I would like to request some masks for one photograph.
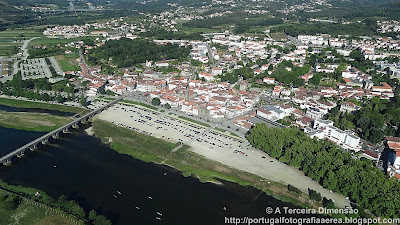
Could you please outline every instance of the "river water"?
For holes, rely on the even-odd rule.
[[[265,212],[266,207],[296,207],[288,203],[281,202],[253,188],[249,188],[226,182],[223,186],[209,183],[204,184],[193,178],[184,178],[179,171],[164,166],[143,162],[126,155],[118,154],[98,139],[85,133],[83,128],[64,135],[59,139],[26,156],[22,159],[18,159],[9,167],[0,166],[0,178],[11,184],[39,188],[55,198],[63,194],[69,198],[78,201],[87,212],[93,209],[106,216],[115,224],[121,225],[138,224],[204,225],[225,224],[225,217],[233,216],[238,217],[244,216],[253,217],[270,217]],[[17,130],[0,127],[0,154],[5,154],[39,137],[42,133]],[[158,215],[157,211],[163,215]]]

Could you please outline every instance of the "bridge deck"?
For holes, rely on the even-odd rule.
[[[47,140],[52,136],[57,133],[69,128],[74,125],[75,125],[80,122],[87,119],[96,114],[116,103],[122,99],[122,97],[121,97],[117,99],[81,117],[61,127],[42,136],[17,149],[0,158],[0,163],[2,163],[6,161],[12,157],[19,154],[19,153],[24,151],[34,146],[43,141]]]

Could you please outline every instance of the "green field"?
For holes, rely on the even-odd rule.
[[[21,100],[5,98],[0,98],[0,105],[5,105],[13,107],[24,108],[37,108],[55,110],[66,112],[76,113],[82,115],[84,115],[91,111],[90,110],[76,107],[67,106],[55,104],[46,103]]]
[[[8,56],[13,54],[13,50],[11,49],[1,49],[1,46],[0,48],[0,56]]]
[[[6,47],[21,46],[22,46],[23,43],[12,43],[4,42],[4,43],[0,41],[0,48]]]
[[[0,110],[0,126],[3,127],[17,129],[22,130],[26,130],[40,132],[49,132],[54,130],[74,120],[73,117],[69,117],[57,116],[45,113],[36,113],[14,112],[6,112]]]
[[[20,39],[18,38],[12,38],[7,37],[3,38],[0,38],[0,44],[6,45],[7,44],[14,44],[11,42],[16,42],[16,41]]]
[[[47,45],[54,44],[65,44],[73,42],[79,40],[74,38],[68,39],[62,38],[64,39],[56,38],[51,38],[44,37],[33,40],[29,44],[29,46]]]
[[[1,31],[0,33],[0,37],[18,37],[16,38],[24,37],[29,38],[34,37],[38,37],[42,36],[42,32],[36,29],[27,29],[23,30],[11,30]]]
[[[33,224],[38,225],[46,225],[55,224],[70,225],[74,224],[70,220],[63,217],[62,216],[50,211],[47,209],[33,204],[21,199],[20,204],[12,204],[12,200],[16,198],[16,194],[0,189],[0,224],[8,224],[29,225]],[[55,200],[42,191],[34,188],[24,187],[19,185],[17,186],[8,184],[1,180],[0,181],[0,186],[13,192],[21,194],[28,197],[28,195],[31,200],[35,199],[45,203],[49,203]],[[40,193],[40,196],[35,196],[36,191]]]
[[[78,66],[78,62],[74,59],[78,58],[78,54],[76,52],[75,54],[65,55],[61,55],[55,56],[55,58],[63,71],[63,72],[70,71],[80,71],[80,67]]]
[[[177,24],[177,26],[176,24],[177,29],[182,30],[187,34],[194,33],[210,33],[221,32],[222,30],[223,29],[217,28],[204,28],[190,27],[182,26],[183,23],[188,22],[184,20],[176,20]]]
[[[14,210],[11,203],[13,197],[9,197],[4,201],[0,202],[0,224],[7,224],[30,225],[46,225],[55,224],[66,225],[70,225],[74,224],[72,221],[46,209],[35,205],[26,201],[22,201]],[[0,190],[0,198],[5,198],[5,196],[9,196],[9,193],[2,190]]]
[[[225,131],[226,133],[226,130],[221,128],[215,127],[217,128],[213,128],[216,130],[224,133]]]
[[[32,29],[27,29],[25,30],[11,30],[1,31],[0,34],[0,56],[9,56],[14,54],[14,46],[21,46],[24,44],[18,41],[20,41],[32,38],[33,37],[38,37],[42,35],[40,30]],[[20,43],[15,43],[17,41]]]
[[[22,43],[13,43],[5,42],[0,42],[0,55],[5,56],[12,55],[14,54],[14,50],[15,46],[22,46]],[[1,41],[1,38],[0,40]]]
[[[287,37],[285,35],[284,33],[272,33],[270,34],[271,38],[272,38],[276,40],[281,40]]]

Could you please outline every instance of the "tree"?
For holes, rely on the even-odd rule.
[[[12,197],[3,203],[3,207],[7,210],[14,210],[18,207],[21,202],[21,199],[17,196],[12,196]]]
[[[320,202],[322,199],[321,194],[314,190],[309,189],[309,195],[310,199],[314,200],[318,202]]]
[[[384,136],[383,132],[380,129],[374,128],[373,127],[369,133],[368,140],[369,140],[373,143],[377,143],[381,141],[382,140]]]
[[[317,86],[320,84],[320,81],[322,77],[322,74],[320,73],[315,73],[311,79],[310,78],[309,83],[314,85]]]
[[[97,214],[95,210],[91,210],[89,213],[89,217],[88,215],[89,220],[95,220],[97,218]]]
[[[326,199],[324,196],[323,201],[323,206],[329,209],[333,209],[335,208],[334,201],[333,203],[332,199]]]
[[[56,101],[59,103],[63,103],[64,101],[64,99],[59,93],[56,97]]]
[[[111,223],[106,217],[102,215],[99,215],[95,212],[97,211],[91,210],[89,213],[89,220],[91,220],[93,225],[111,225]]]
[[[168,103],[167,103],[163,106],[167,109],[170,109],[171,107],[172,106]]]
[[[81,95],[80,100],[80,102],[81,106],[86,107],[88,106],[88,103],[86,99],[83,95]]]
[[[105,216],[99,215],[101,216],[97,216],[97,218],[93,221],[93,225],[110,225],[112,224]]]
[[[354,50],[350,53],[349,57],[354,59],[359,62],[360,62],[365,59],[363,57],[361,53],[362,52],[356,51],[358,50]]]
[[[104,86],[103,86],[99,88],[99,93],[103,95],[107,93],[106,92]]]
[[[153,98],[152,101],[152,105],[159,106],[160,104],[161,103],[159,98]]]

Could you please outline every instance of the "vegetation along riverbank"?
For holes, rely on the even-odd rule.
[[[64,112],[68,112],[75,113],[80,115],[84,115],[88,113],[90,110],[82,108],[63,105],[61,104],[55,104],[39,102],[24,100],[15,99],[7,98],[0,97],[0,105],[4,105],[13,107],[22,108],[36,108],[41,109],[56,110]]]
[[[46,225],[50,224],[65,225],[82,224],[105,225],[111,225],[111,223],[106,217],[99,215],[93,210],[88,213],[86,213],[78,203],[72,200],[68,200],[66,196],[62,195],[57,199],[54,199],[39,189],[10,185],[1,180],[0,181],[0,224],[36,225]]]

